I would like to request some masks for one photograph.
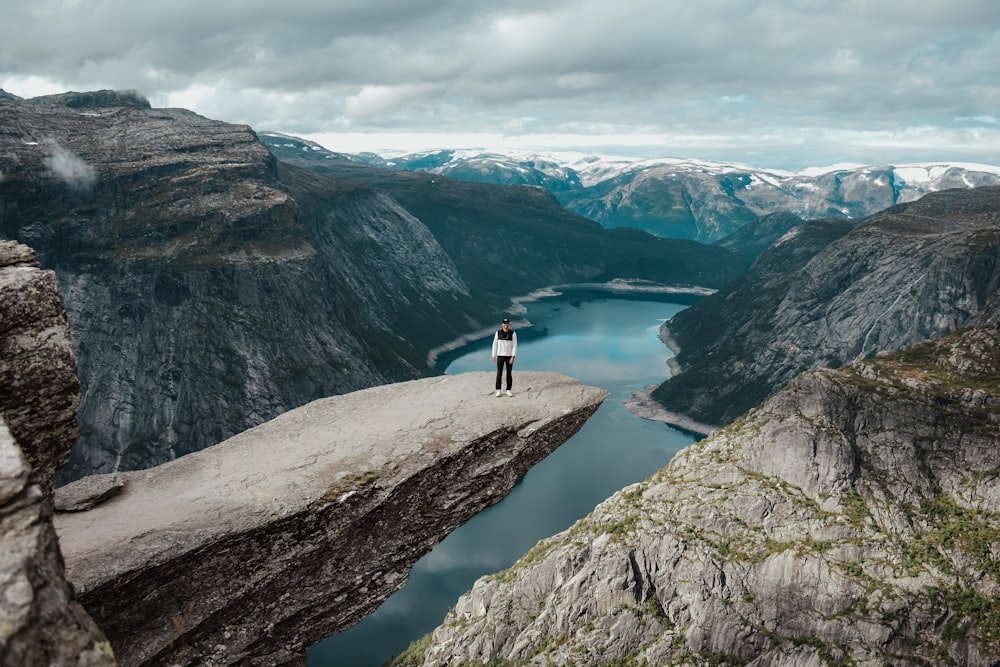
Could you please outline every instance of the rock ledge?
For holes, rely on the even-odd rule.
[[[148,470],[123,473],[121,493],[88,511],[56,514],[56,524],[70,581],[107,635],[121,664],[305,664],[304,651],[310,645],[355,623],[406,582],[411,565],[453,529],[505,496],[528,469],[574,434],[605,398],[607,392],[555,373],[520,372],[520,392],[510,399],[492,397],[492,373],[473,373],[392,384],[316,401],[212,447]]]

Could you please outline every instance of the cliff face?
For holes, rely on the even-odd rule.
[[[65,579],[63,562],[52,521],[52,473],[66,459],[76,435],[75,410],[77,400],[76,365],[60,294],[52,271],[40,271],[29,248],[0,241],[0,666],[53,665],[104,666],[116,664],[107,640],[75,598]]]
[[[260,665],[303,664],[306,647],[359,621],[405,583],[412,565],[452,530],[507,494],[526,471],[576,432],[606,397],[606,392],[554,373],[522,372],[515,398],[494,399],[490,373],[477,373],[396,383],[311,402],[220,444],[151,469],[83,479],[57,490],[58,505],[87,506],[73,498],[99,486],[118,494],[86,511],[58,513],[55,521],[71,582],[110,640],[122,665]]]
[[[0,241],[0,389],[0,415],[5,419],[14,439],[21,444],[31,469],[31,481],[50,491],[53,473],[68,460],[69,450],[77,435],[76,413],[79,402],[79,383],[77,379],[77,361],[56,277],[52,271],[41,271],[31,248],[9,241]]]
[[[975,324],[996,322],[1000,311],[1000,187],[939,192],[872,217],[855,226],[847,221],[810,221],[791,230],[760,256],[748,273],[723,290],[675,316],[663,326],[666,340],[679,351],[674,362],[679,373],[655,389],[651,396],[666,409],[708,426],[726,424],[806,369],[840,365]]]
[[[78,354],[82,391],[79,414],[80,437],[59,483],[93,473],[150,466],[208,446],[315,398],[435,374],[427,355],[433,349],[497,320],[514,297],[551,284],[622,277],[681,277],[684,268],[713,287],[736,274],[738,261],[726,250],[652,243],[647,235],[612,234],[561,209],[551,196],[539,197],[529,188],[491,188],[410,174],[404,187],[390,188],[396,176],[354,180],[313,173],[275,159],[250,128],[213,121],[181,109],[153,109],[135,94],[100,91],[0,102],[0,236],[34,246],[42,266],[58,274]],[[622,274],[634,254],[650,276]]]
[[[480,580],[457,604],[440,627],[396,662],[411,665],[505,664],[884,665],[941,664],[995,665],[1000,658],[1000,512],[1000,448],[1000,329],[989,327],[971,329],[874,360],[805,374],[734,424],[680,453],[663,471],[616,494],[563,534],[542,541],[509,570]]]

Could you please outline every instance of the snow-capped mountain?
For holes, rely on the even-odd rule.
[[[550,153],[444,150],[388,155],[334,153],[314,143],[282,135],[261,132],[261,137],[282,159],[315,160],[350,160],[393,169],[428,172],[462,180],[500,184],[541,186],[552,192],[568,211],[593,219],[607,227],[636,227],[664,237],[689,238],[704,242],[715,242],[764,215],[783,211],[805,218],[861,218],[894,205],[913,201],[928,193],[940,190],[1000,184],[1000,166],[964,163],[935,163],[870,165],[844,164],[790,171],[760,168],[738,163],[676,158],[635,159],[568,152]]]

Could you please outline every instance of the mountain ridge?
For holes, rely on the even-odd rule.
[[[662,336],[675,348],[674,375],[652,391],[651,398],[665,409],[707,426],[722,426],[763,400],[797,374],[821,366],[835,367],[943,334],[964,326],[993,323],[1000,317],[1000,186],[934,192],[915,202],[898,205],[857,223],[840,220],[813,220],[794,227],[760,255],[748,272],[715,294],[676,315],[662,326]]]
[[[682,158],[624,158],[572,153],[497,152],[453,149],[389,155],[363,154],[350,156],[334,152],[308,140],[265,132],[260,135],[276,154],[293,161],[360,161],[377,166],[438,174],[475,182],[534,185],[551,191],[568,211],[593,219],[608,228],[633,227],[665,237],[694,239],[707,243],[716,242],[759,217],[783,211],[804,218],[830,217],[862,218],[896,204],[910,202],[930,192],[959,187],[963,188],[1000,184],[1000,166],[960,162],[933,162],[873,165],[844,164],[805,168],[795,171],[762,168],[739,163]]]

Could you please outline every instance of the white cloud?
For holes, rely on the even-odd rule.
[[[47,140],[43,144],[50,153],[42,160],[53,176],[67,184],[72,189],[84,191],[91,188],[96,178],[96,173],[93,167],[87,164],[76,154],[62,146],[54,140]]]
[[[594,132],[607,127],[606,144],[635,145],[648,137],[662,138],[644,148],[697,150],[702,143],[739,147],[748,139],[785,164],[809,164],[813,138],[841,130],[855,137],[907,134],[911,128],[937,128],[941,138],[929,137],[926,159],[963,159],[965,151],[1000,162],[1000,147],[975,144],[955,133],[956,128],[995,129],[1000,90],[995,64],[1000,58],[1000,4],[971,0],[918,3],[907,0],[866,1],[708,0],[697,3],[666,3],[659,0],[508,0],[444,0],[434,3],[391,0],[288,1],[279,5],[259,0],[135,4],[124,0],[40,0],[7,8],[0,29],[0,87],[25,97],[71,89],[139,89],[156,106],[183,106],[210,117],[297,135],[350,131],[353,136],[431,135],[440,133],[502,135],[512,130],[541,137],[579,135],[584,148]],[[845,144],[834,161],[859,161],[852,144]],[[928,154],[944,146],[957,154]]]

